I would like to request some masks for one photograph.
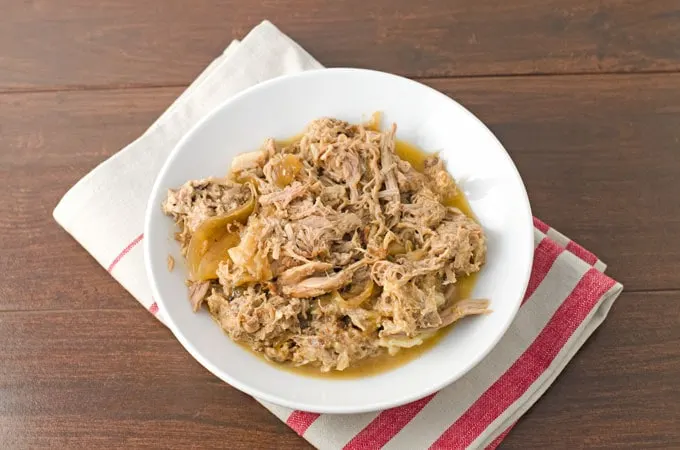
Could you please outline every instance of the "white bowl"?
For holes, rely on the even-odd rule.
[[[511,159],[497,139],[473,114],[445,95],[416,82],[390,74],[360,69],[324,69],[274,79],[251,88],[224,103],[194,127],[173,150],[155,182],[146,212],[144,249],[147,271],[155,299],[174,334],[196,360],[218,377],[234,387],[260,399],[291,408],[320,413],[357,413],[394,407],[423,397],[458,379],[479,362],[501,338],[516,314],[528,282],[533,258],[533,231],[531,211],[523,183]],[[165,263],[169,254],[181,262],[178,245],[172,238],[175,224],[160,211],[167,189],[177,187],[189,180],[225,174],[235,154],[257,149],[267,137],[285,139],[299,133],[313,119],[330,116],[356,123],[367,120],[374,111],[383,111],[383,124],[398,123],[397,137],[428,151],[439,151],[450,171],[464,191],[488,238],[488,256],[474,290],[474,296],[490,299],[493,313],[462,320],[433,348],[411,362],[390,371],[363,378],[350,379],[312,378],[279,369],[232,342],[211,319],[206,311],[192,313],[184,283],[186,271],[181,263],[170,273]]]

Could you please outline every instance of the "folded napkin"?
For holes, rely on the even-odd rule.
[[[535,218],[535,258],[528,289],[517,317],[503,338],[487,357],[460,380],[436,393],[407,405],[379,412],[351,415],[318,414],[292,410],[260,401],[268,409],[316,447],[324,449],[346,449],[495,448],[514,424],[545,391],[591,334],[602,322],[623,286],[602,273],[606,267],[597,257]],[[153,182],[168,154],[183,135],[210,110],[239,91],[273,77],[323,67],[304,50],[270,23],[265,21],[252,30],[241,42],[233,41],[143,135],[81,179],[63,198],[54,211],[54,217],[98,262],[142,304],[163,323],[163,313],[152,299],[144,268],[142,247],[144,211]]]

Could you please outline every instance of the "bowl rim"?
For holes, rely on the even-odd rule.
[[[517,315],[527,289],[532,268],[534,250],[533,225],[533,217],[526,187],[520,174],[510,155],[495,134],[474,114],[451,97],[431,87],[417,81],[391,73],[368,69],[342,67],[315,69],[276,77],[247,88],[222,102],[194,124],[180,139],[169,153],[154,181],[147,203],[144,219],[144,236],[150,236],[153,232],[151,226],[153,209],[158,207],[155,201],[162,180],[180,151],[198,132],[222,110],[238,100],[259,90],[294,79],[319,76],[319,73],[365,73],[371,75],[392,77],[431,91],[443,100],[450,102],[467,114],[496,142],[510,166],[521,187],[521,200],[524,219],[525,238],[529,245],[528,252],[529,262],[524,269],[521,293],[516,300],[515,305],[490,345],[470,360],[465,368],[442,382],[428,387],[406,396],[395,396],[394,401],[375,402],[359,406],[340,406],[313,404],[291,401],[273,394],[268,394],[239,381],[220,369],[201,353],[185,335],[169,315],[164,315],[166,324],[175,337],[196,361],[218,378],[235,388],[257,399],[292,409],[316,413],[347,414],[371,412],[400,406],[423,398],[442,389],[461,378],[481,362],[491,351],[505,334]],[[150,239],[143,239],[144,264],[153,297],[162,311],[166,310],[163,298],[160,293],[151,259]]]

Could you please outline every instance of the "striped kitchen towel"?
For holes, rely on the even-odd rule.
[[[604,274],[605,265],[594,255],[540,221],[535,219],[535,260],[527,292],[517,317],[502,339],[484,360],[458,381],[436,393],[407,405],[379,412],[350,415],[317,414],[297,411],[261,402],[268,409],[316,447],[324,449],[348,449],[495,448],[522,415],[545,391],[594,330],[601,324],[623,286]],[[155,178],[168,154],[182,136],[209,111],[227,98],[252,85],[277,76],[322,67],[309,54],[268,22],[262,22],[240,42],[235,41],[216,59],[142,136],[89,173],[64,196],[54,211],[54,218],[119,282],[141,303],[162,322],[164,317],[152,299],[145,273],[141,242],[146,201]]]

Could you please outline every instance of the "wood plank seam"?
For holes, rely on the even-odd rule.
[[[440,75],[407,77],[416,81],[459,80],[482,79],[529,78],[570,77],[597,76],[595,77],[641,75],[669,75],[680,74],[680,70],[643,70],[639,71],[580,72],[530,73],[469,74],[459,75]],[[134,84],[76,85],[60,85],[37,88],[0,88],[0,95],[43,93],[76,92],[90,91],[94,92],[118,90],[152,89],[175,88],[187,88],[190,83],[136,83]]]

